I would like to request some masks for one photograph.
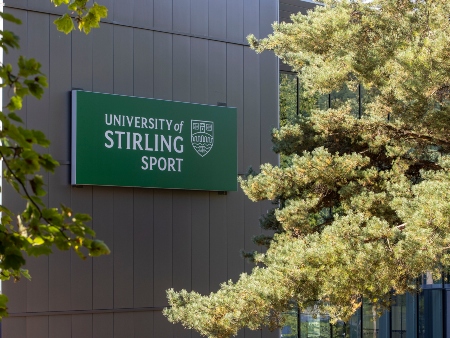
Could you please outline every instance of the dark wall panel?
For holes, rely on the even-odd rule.
[[[192,273],[191,275],[192,268],[191,255],[192,248],[191,227],[191,196],[189,191],[178,191],[173,194],[173,259],[173,286],[176,290],[185,289],[191,290]]]
[[[209,241],[209,206],[209,192],[191,192],[192,216],[191,215],[192,232],[192,289],[200,293],[205,294],[209,293],[209,278],[210,274],[209,263],[210,248]],[[204,244],[208,242],[208,246]]]
[[[208,42],[207,40],[192,38],[191,41],[191,63],[190,67],[191,73],[190,79],[191,78],[190,88],[191,96],[191,102],[196,103],[201,103],[205,104],[208,100]]]
[[[154,312],[150,311],[152,312],[138,312],[134,313],[134,333],[136,338],[145,337],[153,337],[154,316]]]
[[[114,338],[133,337],[134,337],[134,318],[133,313],[115,313],[114,316]]]
[[[50,102],[50,113],[52,117],[52,122],[47,136],[51,142],[49,150],[53,157],[59,161],[66,162],[70,160],[70,139],[66,136],[70,134],[70,115],[62,113],[69,110],[70,104],[70,98],[67,90],[71,85],[71,65],[72,61],[71,52],[71,36],[57,31],[56,27],[50,26],[50,70],[48,77],[50,86],[48,90]],[[50,21],[53,21],[58,17],[54,16],[50,16]]]
[[[116,23],[125,25],[129,25],[133,24],[134,18],[134,9],[135,5],[139,5],[139,2],[138,4],[134,4],[134,0],[129,0],[127,1],[114,1],[114,9],[113,16],[109,16],[111,20],[112,17],[115,24]],[[140,8],[138,9],[142,9],[144,8]]]
[[[93,336],[93,315],[89,314],[84,315],[65,316],[63,317],[67,317],[71,318],[72,322],[72,332],[70,338],[95,338],[98,336]]]
[[[116,26],[114,28],[114,93],[122,95],[133,95],[133,28]]]
[[[172,0],[153,0],[154,8],[154,27],[158,29],[168,30],[172,30]]]
[[[165,291],[169,285],[172,285],[173,281],[172,269],[173,255],[172,230],[173,219],[171,210],[173,204],[172,195],[172,191],[168,190],[155,190],[154,207],[154,240],[153,244],[154,252],[154,305],[158,307],[165,306],[167,305],[167,301]]]
[[[49,311],[66,310],[71,310],[71,296],[70,291],[72,282],[71,277],[71,269],[70,258],[71,254],[68,250],[64,252],[56,251],[48,257],[49,263],[49,269],[48,273],[49,277]],[[59,207],[60,203],[69,206],[71,205],[71,192],[70,186],[66,184],[69,180],[69,165],[62,165],[61,167],[57,168],[54,175],[50,175],[48,188],[49,196],[49,202],[51,207]],[[33,273],[33,279],[35,274]]]
[[[114,243],[114,200],[113,189],[109,187],[93,187],[93,228],[98,238],[102,239],[108,246],[112,252],[112,255],[98,257],[93,260],[93,286],[92,293],[94,309],[110,309],[114,307],[114,255],[115,250]]]
[[[85,90],[93,90],[93,36],[80,33],[72,34],[72,56],[73,60],[72,69],[72,84],[73,88],[82,88]],[[71,273],[70,295],[71,299],[71,309],[78,310],[85,310],[92,309],[92,291],[93,287],[92,278],[92,260],[88,259],[84,261],[72,250],[70,259]],[[93,188],[89,186],[79,188],[72,188],[71,198],[72,206],[76,212],[85,213],[92,215],[93,209],[92,210]]]
[[[191,22],[191,33],[195,35],[206,36],[208,35],[208,0],[190,0],[191,4],[190,20]]]
[[[153,26],[153,0],[133,0],[134,7],[133,18],[133,24],[138,27],[144,27],[149,28]],[[126,3],[128,2],[123,2]]]
[[[175,32],[190,33],[191,29],[191,19],[190,15],[186,15],[191,11],[191,0],[173,0],[173,29]]]
[[[133,257],[134,253],[133,250],[134,244],[133,229],[133,188],[123,188],[119,187],[114,189],[114,217],[113,221],[114,233],[114,308],[132,308],[134,296],[133,291],[134,282],[133,281],[133,270],[134,266]]]
[[[29,12],[27,19],[27,50],[28,56],[38,59],[42,65],[41,69],[43,73],[48,74],[49,70],[49,16],[45,14],[35,13]],[[42,257],[38,259],[30,257],[27,261],[27,267],[32,271],[34,271],[33,282],[27,284],[27,311],[45,311],[49,309],[49,292],[48,257]],[[49,94],[47,90],[40,101],[34,98],[28,98],[27,113],[27,127],[40,130],[47,134],[49,130]],[[44,182],[48,184],[48,175],[44,174]],[[48,203],[48,195],[43,199],[44,203]],[[44,152],[49,151],[45,148]]]
[[[154,82],[154,98],[172,100],[172,41],[173,38],[171,34],[155,32],[154,35]]]
[[[71,316],[52,316],[48,317],[37,318],[43,320],[48,320],[49,332],[48,338],[72,338],[72,325]]]
[[[154,305],[153,295],[154,267],[154,254],[153,249],[154,235],[153,231],[154,227],[154,215],[153,211],[154,199],[153,189],[144,189],[134,188],[134,211],[133,215],[134,221],[134,229],[133,233],[134,239],[134,269],[133,274],[134,286],[133,290],[134,294],[134,307],[150,307]]]
[[[259,22],[259,15],[260,5],[259,0],[245,0],[244,3],[244,38],[250,34],[254,34],[258,38],[260,37],[259,30],[260,23]]]
[[[227,13],[226,17],[227,21],[227,38],[232,41],[244,41],[245,38],[244,33],[244,1],[240,0],[227,0]]]
[[[190,90],[191,76],[190,63],[191,41],[190,37],[180,36],[173,36],[173,77],[172,81],[173,85],[173,100],[178,101],[186,102],[190,102]]]
[[[244,98],[242,94],[244,89],[244,64],[243,57],[244,47],[230,44],[227,47],[227,105],[230,107],[237,107],[237,128],[238,150],[238,173],[241,174],[247,169],[244,166]]]
[[[112,338],[114,335],[114,314],[112,313],[108,313],[104,314],[97,314],[93,315],[93,325],[92,330],[93,334],[92,336],[96,338]],[[123,337],[126,338],[127,336]]]
[[[50,337],[49,326],[49,318],[46,316],[38,316],[36,317],[31,317],[27,318],[26,323],[27,336],[31,338],[55,338],[57,337],[51,336]],[[64,329],[60,332],[61,336],[61,337],[65,338],[64,335],[65,334]]]
[[[7,320],[2,321],[2,332],[6,332],[8,333],[7,337],[10,338],[22,338],[27,337],[27,328],[26,321],[27,321],[26,317],[15,317],[11,318],[7,318],[9,319]],[[11,295],[8,291],[8,295],[11,297]],[[12,311],[10,307],[8,311]],[[12,299],[10,300],[15,299],[15,298],[10,298]]]
[[[226,56],[226,44],[214,41],[209,41],[208,48],[208,104],[212,105],[216,105],[220,102],[226,102],[227,94],[227,82],[226,71],[227,67]]]
[[[93,82],[92,87],[93,91],[108,93],[113,93],[114,91],[114,34],[113,25],[103,24],[101,29],[92,31],[93,46],[92,55],[92,80]]]
[[[153,32],[151,31],[139,29],[134,29],[133,34],[133,46],[134,50],[133,55],[133,87],[135,96],[144,97],[153,97],[153,47],[154,43],[153,38]]]
[[[226,1],[209,0],[208,6],[209,14],[209,36],[215,38],[226,39],[227,33],[227,5]]]

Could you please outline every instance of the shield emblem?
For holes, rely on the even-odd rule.
[[[214,142],[214,123],[210,121],[191,120],[191,143],[193,147],[200,156],[204,157],[212,149]]]

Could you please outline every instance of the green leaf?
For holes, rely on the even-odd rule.
[[[22,119],[16,114],[14,113],[10,113],[9,112],[8,117],[11,119],[17,122],[23,123]]]
[[[10,13],[0,12],[0,17],[7,21],[20,25],[22,23],[21,20],[15,17],[11,14]]]
[[[97,256],[110,254],[110,250],[106,244],[103,241],[99,240],[93,240],[88,248],[89,250],[89,255],[93,257],[97,257]]]
[[[61,17],[55,20],[54,19],[54,24],[55,24],[58,30],[66,34],[69,34],[74,28],[74,24],[72,18],[66,13]]]
[[[55,5],[55,7],[60,6],[62,4],[69,4],[70,0],[51,0]]]

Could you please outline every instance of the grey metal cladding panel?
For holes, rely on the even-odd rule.
[[[159,99],[163,99],[172,100],[172,35],[168,34],[155,32],[154,35],[154,96]]]
[[[27,260],[27,267],[33,277],[33,283],[27,283],[27,312],[49,311],[49,282],[48,267],[49,269],[48,257],[42,257],[38,258],[30,257]],[[48,74],[49,68],[49,16],[45,14],[35,13],[28,13],[27,18],[27,56],[34,57],[42,63],[42,72]],[[48,123],[49,119],[49,95],[47,90],[41,100],[33,99],[28,99],[27,112],[27,127],[40,130],[47,134],[49,127]],[[48,184],[48,174],[44,174],[45,183]],[[43,199],[44,203],[48,203],[48,195]],[[32,323],[40,323],[38,320]]]
[[[28,1],[28,3],[27,8],[30,10],[34,10],[42,12],[46,12],[59,13],[61,14],[66,12],[68,8],[64,5],[57,7],[50,1],[29,0]],[[15,4],[16,0],[14,0]]]
[[[93,30],[90,34],[93,38],[93,66],[92,70],[93,78],[93,90],[108,93],[113,93],[114,89],[113,74],[114,76],[114,32],[113,25],[103,24],[101,29],[97,30]],[[113,224],[114,216],[113,212],[114,208],[113,188],[109,187],[92,187],[92,219],[93,217],[92,225],[98,238],[102,240],[108,245],[112,252],[114,252],[114,231]],[[113,284],[114,254],[98,257],[93,260],[93,265],[92,300],[94,309],[108,309],[113,308],[113,295],[114,291]],[[101,332],[108,332],[102,325],[107,318],[111,318],[111,331],[112,329],[112,315],[96,315],[94,318],[94,337],[112,337],[112,331],[110,335],[100,336],[95,334],[98,326],[102,327]]]
[[[154,197],[154,240],[153,244],[154,250],[154,305],[158,307],[167,305],[166,293],[165,291],[172,286],[172,270],[173,255],[172,232],[173,221],[172,217],[173,207],[172,196],[173,192],[170,190],[155,190]]]
[[[209,279],[210,273],[209,260],[210,252],[209,245],[204,245],[209,242],[210,229],[209,224],[209,210],[210,206],[209,199],[209,193],[204,191],[193,191],[191,194],[192,216],[191,220],[192,228],[192,289],[202,294],[206,294],[209,293]]]
[[[134,254],[133,245],[133,188],[120,188],[118,187],[114,189],[114,218],[113,222],[114,232],[114,251],[111,252],[114,256],[114,308],[133,308],[133,271],[134,263],[133,258]]]
[[[191,19],[191,33],[195,35],[208,36],[208,0],[190,0],[191,4],[190,21]]]
[[[134,57],[133,65],[134,73],[133,79],[134,83],[134,95],[141,97],[153,97],[153,32],[148,30],[134,29],[133,38],[134,36],[134,41],[133,45],[134,51],[133,55]]]
[[[173,81],[173,100],[177,101],[190,102],[190,94],[191,72],[190,66],[191,42],[191,38],[187,37],[174,35],[173,38]]]
[[[168,30],[172,30],[172,0],[153,0],[154,6],[154,27],[158,29]]]
[[[256,170],[261,163],[260,156],[260,102],[260,58],[254,51],[244,47],[244,171],[250,166],[253,166]]]
[[[203,39],[191,38],[191,59],[190,57],[191,64],[190,68],[191,70],[191,83],[190,87],[191,93],[191,102],[207,104],[208,100],[208,41]]]
[[[153,0],[134,0],[134,4],[133,25],[141,27],[149,28],[153,27]]]
[[[192,336],[192,331],[183,327],[181,324],[177,323],[178,324],[172,324],[173,328],[173,337],[176,338],[191,338]]]
[[[128,27],[114,26],[114,93],[122,95],[133,95],[133,29]]]
[[[260,36],[265,37],[273,32],[272,25],[273,23],[278,21],[278,0],[265,0],[261,2],[259,15],[260,17]]]
[[[234,41],[244,41],[245,38],[244,33],[244,1],[240,0],[227,0],[227,13],[226,17],[227,21],[227,39]]]
[[[72,86],[75,88],[81,88],[85,90],[92,90],[93,86],[93,37],[91,34],[87,35],[79,32],[76,33],[72,32]],[[92,259],[82,261],[75,252],[71,252],[71,283],[68,291],[71,301],[71,309],[80,310],[92,309]],[[85,213],[92,215],[93,207],[93,188],[89,186],[81,188],[71,188],[71,205],[74,212]]]
[[[93,80],[92,89],[95,91],[107,93],[113,93],[114,89],[114,33],[113,25],[104,23],[101,28],[91,31],[90,35],[92,35],[93,42],[92,59],[92,74]]]
[[[227,241],[227,279],[237,280],[239,276],[244,270],[245,266],[245,262],[240,253],[244,248],[245,229],[244,222],[244,199],[247,199],[239,188],[239,192],[228,192],[227,199],[226,235]]]
[[[154,278],[153,269],[154,254],[153,249],[154,236],[153,232],[154,224],[153,204],[154,194],[152,189],[146,189],[134,188],[134,201],[133,205],[134,209],[133,215],[134,219],[134,269],[133,273],[134,287],[134,307],[150,307],[154,305],[153,296],[153,282]]]
[[[210,237],[209,241],[210,249],[210,291],[215,291],[220,288],[220,284],[227,280],[227,221],[226,223],[227,215],[227,199],[225,195],[220,195],[216,192],[210,192]]]
[[[28,4],[28,0],[16,0],[13,2],[17,5],[15,6],[20,6],[22,8],[27,8]]]
[[[154,328],[153,337],[160,337],[169,338],[174,337],[173,330],[174,324],[170,323],[162,314],[162,312],[155,312],[154,315]]]
[[[51,125],[47,135],[51,143],[49,151],[56,160],[63,161],[69,161],[70,159],[70,124],[70,102],[69,91],[71,87],[71,36],[57,31],[54,27],[50,27],[50,72],[48,75],[50,86],[47,90],[49,93],[51,103],[50,108],[51,119],[50,120]],[[50,16],[50,21],[53,21],[58,17],[54,16]]]
[[[243,65],[243,51],[244,47],[236,45],[228,44],[227,47],[227,104],[228,106],[237,108],[237,127],[238,149],[238,173],[244,173],[243,160],[244,153],[243,134],[243,113],[244,109],[243,84],[243,76],[244,72]]]
[[[261,73],[260,77],[261,85],[261,134],[261,163],[265,163],[278,164],[278,155],[272,150],[271,131],[278,126],[278,81],[279,77],[278,64],[278,58],[271,52],[265,52],[260,55],[260,61]]]
[[[37,13],[29,12],[27,26],[28,44],[27,57],[32,57],[38,60],[41,64],[41,71],[45,74],[49,74],[49,26],[50,24],[49,15]],[[43,131],[47,136],[49,128],[49,93],[47,89],[40,100],[34,98],[28,98],[29,104],[27,114],[27,127]],[[48,148],[42,151],[44,152],[48,152]]]
[[[192,242],[191,237],[192,233],[191,216],[191,195],[189,191],[173,191],[173,231],[172,235],[173,247],[173,286],[175,290],[186,289],[191,290],[192,272],[192,263],[191,259],[192,249]]]
[[[226,39],[227,33],[227,0],[209,0],[208,6],[209,16],[208,14],[209,27],[209,31],[208,36],[215,38]]]
[[[72,338],[72,323],[71,316],[49,316],[48,321],[49,331],[48,338]],[[32,317],[28,319],[29,321]]]
[[[93,315],[91,314],[87,314],[83,315],[63,316],[60,317],[71,317],[72,323],[72,334],[69,338],[97,338],[97,336],[93,336]]]
[[[5,30],[13,31],[19,38],[20,49],[16,49],[8,48],[8,53],[3,53],[4,63],[10,63],[12,66],[15,73],[18,69],[17,65],[17,61],[20,55],[28,55],[28,50],[27,41],[28,43],[27,28],[28,12],[23,10],[19,10],[8,8],[4,8],[5,13],[11,14],[22,21],[22,25],[18,25],[5,20],[3,22],[4,31]],[[3,106],[6,106],[9,100],[13,93],[5,88],[3,91]],[[23,106],[22,110],[15,112],[21,116],[24,122],[26,120],[26,114],[27,98],[23,102]]]
[[[215,105],[219,102],[226,102],[227,98],[227,84],[226,82],[227,78],[226,74],[227,68],[226,55],[226,44],[224,43],[213,41],[209,41],[208,44],[208,104]]]
[[[87,310],[92,309],[92,292],[93,288],[92,284],[93,278],[92,273],[92,258],[87,258],[86,260],[82,260],[73,250],[71,253],[71,283],[70,287],[71,305],[71,310]],[[93,211],[93,187],[89,186],[85,186],[82,188],[72,188],[72,208],[77,212],[92,215]],[[92,226],[92,222],[88,222],[87,226]]]
[[[112,338],[114,334],[114,315],[113,313],[110,313],[106,314],[94,314],[93,317],[93,326],[92,330],[94,338]],[[141,337],[142,336],[137,336],[137,337]]]
[[[61,252],[56,250],[53,254],[48,257],[49,263],[49,311],[66,310],[71,310],[71,300],[69,291],[71,286],[71,266],[70,251]],[[56,169],[54,174],[49,176],[48,193],[49,191],[49,207],[59,207],[60,203],[69,206],[71,205],[71,197],[70,186],[68,185],[70,173],[70,167],[67,165],[62,165]]]
[[[27,338],[26,329],[26,317],[6,317],[2,319],[1,332],[1,337],[14,338]],[[10,307],[8,311],[12,312]],[[8,305],[11,305],[11,300]]]
[[[131,25],[133,24],[134,14],[134,1],[132,0],[125,1],[121,0],[115,0],[114,3],[114,11],[113,16],[109,16],[110,19],[113,19],[114,24],[115,23],[127,25]]]
[[[113,188],[109,187],[93,187],[93,211],[92,215],[93,221],[93,228],[96,233],[97,238],[102,239],[108,246],[113,253],[114,251],[114,230],[113,226],[114,218],[114,207]],[[113,286],[114,256],[110,254],[111,255],[96,257],[93,262],[93,309],[109,309],[113,308],[113,296],[114,290]]]
[[[261,247],[254,244],[251,239],[252,237],[261,233],[261,229],[258,221],[262,214],[261,209],[260,203],[256,203],[251,201],[245,197],[244,200],[244,215],[245,237],[245,245],[244,249],[246,252],[261,251]],[[245,271],[250,272],[255,265],[246,261],[245,266]]]
[[[250,34],[254,34],[257,38],[261,37],[259,30],[259,13],[260,7],[259,0],[245,0],[244,3],[244,38]]]
[[[115,338],[119,338],[134,337],[134,322],[133,313],[115,313],[114,316],[114,333],[113,337]]]
[[[11,313],[26,312],[27,308],[27,281],[23,279],[18,283],[16,283],[12,280],[2,282],[2,293],[8,296],[10,300],[8,304],[8,312]],[[3,321],[7,320],[5,318]]]
[[[245,338],[261,338],[261,331],[257,330],[258,331],[247,329],[244,330],[245,334]]]
[[[173,191],[173,222],[172,220],[173,228],[172,238],[173,246],[173,281],[172,285],[175,290],[179,290],[184,289],[191,290],[192,272],[192,264],[191,255],[192,249],[191,230],[191,191]],[[189,337],[191,336],[191,331],[185,329],[179,324],[173,326],[173,336],[178,338]]]
[[[136,312],[135,311],[133,321],[134,319],[134,337],[138,338],[149,337],[153,337],[154,315],[154,311],[149,311],[151,312]],[[99,336],[93,336],[96,338]],[[110,338],[108,337],[104,336],[106,337],[104,338]],[[103,337],[98,337],[101,338]]]
[[[191,10],[190,5],[191,7],[191,0],[173,0],[173,29],[175,32],[190,33],[191,31],[191,18],[189,14]]]
[[[279,338],[280,336],[280,331],[279,329],[273,330],[275,331],[270,331],[266,328],[265,327],[262,331],[262,338]]]
[[[72,42],[72,88],[80,88],[87,91],[92,90],[93,76],[92,72],[93,50],[93,39],[92,34],[86,35],[83,33],[77,31],[71,32]]]
[[[49,329],[49,317],[47,316],[38,316],[34,317],[27,317],[26,322],[27,338],[50,338]],[[53,338],[55,337],[50,337]]]

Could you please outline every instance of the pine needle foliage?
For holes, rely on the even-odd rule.
[[[378,0],[369,1],[327,0],[306,15],[299,14],[292,17],[293,23],[273,24],[274,33],[261,41],[249,35],[250,46],[258,52],[270,49],[298,73],[305,92],[311,97],[347,88],[354,91],[361,85],[366,94],[361,112],[355,116],[352,100],[344,98],[336,106],[325,110],[314,109],[298,118],[295,124],[286,124],[273,132],[274,150],[284,156],[289,156],[290,162],[285,166],[262,165],[259,172],[239,181],[244,191],[252,201],[278,200],[280,206],[266,218],[276,230],[266,253],[252,256],[258,264],[250,274],[242,274],[237,282],[227,281],[218,292],[203,296],[195,292],[168,290],[170,307],[165,313],[169,320],[193,328],[205,336],[221,338],[234,336],[242,328],[259,329],[264,326],[274,329],[282,325],[284,312],[296,307],[330,315],[332,321],[349,319],[360,306],[362,297],[369,300],[380,311],[390,305],[392,293],[416,292],[419,288],[415,282],[417,277],[429,271],[440,277],[443,267],[449,266],[450,232],[450,0]]]

